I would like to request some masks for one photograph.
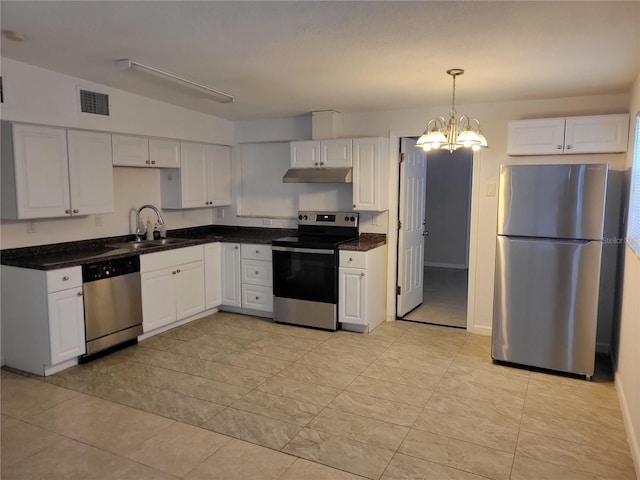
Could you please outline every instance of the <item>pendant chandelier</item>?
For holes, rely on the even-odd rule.
[[[429,121],[423,134],[417,141],[416,146],[421,148],[425,151],[436,149],[444,149],[452,152],[459,148],[470,148],[475,151],[488,147],[488,143],[481,131],[479,120],[462,114],[458,120],[455,108],[455,87],[456,77],[464,73],[463,69],[454,68],[447,70],[447,73],[453,77],[453,88],[451,108],[448,123],[443,116],[434,117]]]

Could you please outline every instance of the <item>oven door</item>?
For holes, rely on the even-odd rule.
[[[303,300],[333,304],[337,304],[338,289],[337,284],[337,259],[336,250],[332,249],[302,248],[294,247],[272,246],[273,262],[273,293],[275,297]]]

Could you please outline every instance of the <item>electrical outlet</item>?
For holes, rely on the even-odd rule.
[[[29,221],[27,224],[27,233],[36,233],[35,223],[33,221]]]

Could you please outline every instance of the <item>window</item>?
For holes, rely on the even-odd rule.
[[[631,188],[627,237],[628,245],[640,256],[640,114],[636,118],[636,124],[635,147],[631,176]]]

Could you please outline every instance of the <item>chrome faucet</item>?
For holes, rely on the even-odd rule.
[[[140,215],[142,210],[146,208],[152,209],[156,213],[159,226],[160,225],[164,225],[164,221],[158,208],[151,204],[147,204],[142,206],[137,210],[136,219],[136,223],[135,240],[140,241],[145,237],[146,239],[147,227],[141,221]]]

